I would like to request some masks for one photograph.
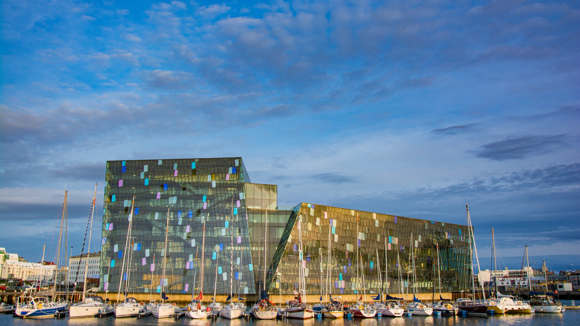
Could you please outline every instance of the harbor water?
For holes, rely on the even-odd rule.
[[[326,326],[395,326],[412,325],[416,326],[431,325],[451,326],[456,325],[542,325],[580,325],[580,310],[569,310],[561,314],[506,315],[502,316],[490,316],[486,318],[481,318],[457,316],[453,317],[441,316],[435,316],[423,317],[419,316],[394,318],[382,317],[383,318],[361,319],[357,318],[340,320],[320,319],[315,318],[303,321],[295,320],[253,320],[247,321],[242,319],[230,320],[219,318],[215,321],[208,320],[194,320],[184,317],[178,320],[170,319],[156,319],[151,316],[140,319],[133,318],[117,319],[112,316],[101,318],[84,318],[71,320],[67,318],[57,319],[45,319],[35,320],[16,318],[9,314],[0,315],[0,325],[31,326],[29,325],[56,326],[63,325],[70,326],[123,326],[156,325],[183,325],[206,326]]]

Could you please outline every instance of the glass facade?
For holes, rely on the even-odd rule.
[[[443,292],[454,292],[470,288],[470,262],[467,226],[389,215],[312,204],[302,203],[294,208],[282,235],[281,240],[270,266],[270,276],[267,281],[269,294],[289,295],[298,290],[298,270],[302,264],[305,274],[307,295],[321,295],[328,286],[331,294],[370,294],[385,293],[385,267],[388,274],[387,284],[389,293],[401,293],[401,287],[408,285],[408,293],[413,293],[413,283],[411,246],[414,246],[415,264],[415,288],[417,293],[433,293],[435,284],[438,293],[437,272],[437,243],[439,247],[439,257],[441,273],[441,286]],[[303,253],[300,260],[299,245],[299,232],[301,232]],[[360,268],[357,274],[357,252],[359,259]],[[401,266],[399,270],[397,258]],[[379,276],[379,262],[381,275]]]
[[[244,184],[250,180],[241,158],[221,158],[217,159],[196,159],[113,161],[107,162],[106,183],[105,187],[100,277],[101,291],[117,292],[121,281],[129,276],[131,292],[159,293],[161,289],[166,223],[168,223],[168,242],[165,284],[167,293],[191,293],[194,273],[194,264],[201,266],[203,221],[206,221],[206,232],[204,262],[204,293],[212,293],[217,269],[217,294],[230,293],[230,283],[234,288],[233,293],[251,294],[255,293],[248,218],[245,201]],[[135,198],[131,243],[126,247],[131,201]],[[127,267],[123,268],[123,260],[130,259],[131,272],[127,276]],[[198,272],[197,283],[201,277]]]
[[[219,295],[230,294],[230,284],[235,294],[256,295],[266,276],[267,292],[272,295],[292,295],[298,285],[298,267],[303,265],[306,277],[306,294],[319,296],[322,288],[331,287],[333,294],[353,294],[362,292],[362,273],[367,294],[378,293],[384,285],[384,272],[387,265],[389,293],[399,293],[400,283],[412,278],[410,262],[412,244],[415,248],[416,293],[431,293],[437,278],[437,260],[435,243],[439,245],[442,286],[444,292],[458,291],[470,287],[469,248],[466,238],[466,226],[304,203],[299,204],[292,210],[277,210],[277,185],[252,184],[242,159],[238,158],[113,161],[107,162],[100,273],[101,291],[117,292],[122,279],[130,278],[130,292],[159,293],[161,289],[166,225],[168,232],[167,259],[165,283],[167,293],[193,293],[194,264],[199,268],[201,264],[203,220],[206,224],[204,263],[204,294],[213,294],[215,282]],[[131,239],[126,245],[132,197],[135,199]],[[298,231],[302,232],[303,261],[299,261]],[[356,252],[361,260],[358,278],[356,271]],[[398,276],[397,253],[401,266],[402,280]],[[378,262],[382,271],[383,283],[380,282]],[[197,284],[201,277],[198,271]]]

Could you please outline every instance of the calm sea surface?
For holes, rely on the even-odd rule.
[[[82,326],[86,325],[101,326],[166,325],[224,326],[346,326],[393,326],[412,325],[416,326],[431,325],[449,326],[454,325],[574,325],[580,325],[580,310],[569,310],[562,314],[507,315],[503,316],[491,316],[487,318],[478,318],[457,316],[453,317],[424,317],[416,316],[412,317],[390,318],[385,317],[369,319],[335,320],[324,319],[320,320],[312,319],[304,321],[290,320],[270,320],[247,321],[240,319],[231,321],[221,318],[214,322],[210,320],[194,320],[183,317],[177,321],[173,319],[156,319],[150,316],[142,319],[131,318],[127,319],[117,319],[111,316],[100,319],[96,318],[75,319],[71,320],[67,318],[57,319],[48,319],[32,320],[15,318],[10,314],[0,314],[0,325],[9,325],[26,326],[33,325],[52,326],[65,325],[70,326],[74,325]]]

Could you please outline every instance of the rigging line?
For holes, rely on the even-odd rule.
[[[80,270],[80,266],[83,258],[85,246],[87,235],[89,231],[91,219],[93,212],[95,204],[95,197],[93,197],[93,202],[89,211],[88,219],[86,228],[84,236],[83,243],[80,256],[79,261],[77,265],[77,270],[74,282],[76,284],[79,274]],[[90,251],[90,247],[88,251],[89,253]]]

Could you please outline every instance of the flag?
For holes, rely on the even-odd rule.
[[[200,291],[199,295],[194,299],[198,301],[202,300],[203,296],[202,292]]]
[[[419,302],[420,304],[421,301],[415,297],[415,294],[414,297],[413,301],[415,302]]]
[[[363,299],[362,294],[359,299],[360,300],[362,300]]]
[[[225,300],[228,301],[231,299],[231,295],[228,295],[227,299]]]

